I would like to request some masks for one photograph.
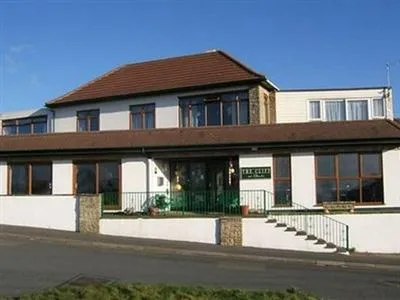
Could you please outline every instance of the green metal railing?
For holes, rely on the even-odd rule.
[[[205,214],[228,215],[237,215],[241,213],[241,205],[248,205],[250,213],[266,214],[267,210],[267,198],[273,196],[263,190],[250,190],[246,191],[230,190],[222,191],[191,191],[169,192],[137,192],[115,193],[106,193],[102,194],[102,206],[104,211],[109,211],[121,209],[126,213],[133,214],[147,212],[151,209],[156,209],[159,213],[178,214]]]
[[[210,215],[217,216],[241,214],[241,206],[248,206],[249,216],[263,216],[273,219],[289,228],[301,232],[311,238],[315,238],[325,243],[334,245],[340,248],[349,249],[349,226],[325,215],[319,211],[311,209],[288,200],[275,199],[273,194],[264,190],[226,190],[222,191],[194,191],[166,192],[142,192],[108,193],[102,194],[102,212],[119,211],[127,215],[138,215],[147,214],[154,208],[159,215],[180,216]]]

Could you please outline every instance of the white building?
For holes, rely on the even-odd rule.
[[[0,139],[0,190],[3,198],[13,205],[19,201],[40,201],[51,207],[68,200],[73,203],[80,194],[103,194],[105,211],[143,211],[162,194],[170,200],[169,211],[187,211],[195,214],[209,212],[222,214],[239,212],[240,205],[248,205],[250,213],[259,214],[292,210],[307,212],[350,208],[355,219],[362,213],[384,214],[397,212],[400,208],[400,191],[397,186],[400,167],[400,125],[394,118],[391,88],[385,87],[319,90],[281,90],[263,75],[256,72],[221,51],[204,53],[121,66],[47,103],[44,108],[35,111],[2,115],[2,135]],[[56,226],[39,224],[40,226],[74,230],[71,213],[65,225]],[[29,225],[29,221],[13,224],[14,216],[8,215],[2,218],[7,224]],[[264,244],[254,244],[251,240],[261,240],[258,235],[246,241],[249,246],[269,246]],[[295,227],[303,227],[296,218],[285,222]],[[400,242],[391,247],[390,252],[400,252]],[[338,222],[349,215],[337,215]],[[321,237],[328,241],[326,234],[321,232]],[[398,216],[394,224],[400,225]],[[335,223],[324,220],[326,225]],[[340,244],[336,239],[330,243]]]

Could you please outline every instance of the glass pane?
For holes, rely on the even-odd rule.
[[[189,127],[189,106],[187,105],[182,104],[180,107],[180,113],[181,123],[181,127]]]
[[[10,166],[11,170],[11,194],[28,194],[28,165],[22,164],[18,165],[12,165]]]
[[[317,155],[317,176],[320,177],[334,177],[335,175],[335,157],[332,155]]]
[[[319,119],[321,118],[320,105],[320,101],[310,101],[310,119]]]
[[[80,111],[78,112],[77,113],[77,117],[80,118],[86,118],[88,115],[88,111]]]
[[[134,114],[138,114],[142,113],[143,109],[143,106],[132,106],[131,108],[131,112]]]
[[[118,192],[119,190],[119,164],[116,162],[102,162],[104,163],[99,163],[99,193],[110,192]]]
[[[367,177],[380,176],[382,175],[381,166],[381,155],[376,153],[371,153],[369,154],[362,154],[362,176]]]
[[[383,202],[383,188],[382,179],[380,178],[378,179],[373,179],[363,180],[362,187],[362,202]]]
[[[50,164],[47,164],[43,165],[32,165],[32,194],[43,195],[47,195],[52,193],[52,165]]]
[[[18,123],[18,134],[22,135],[25,134],[31,134],[31,121],[30,119],[26,119],[24,120],[19,120]]]
[[[89,163],[85,164],[78,164],[77,167],[77,193],[80,194],[96,194],[96,165],[93,163]]]
[[[223,124],[226,125],[235,125],[238,123],[237,120],[237,102],[235,101],[231,102],[224,102],[223,105]]]
[[[99,118],[97,117],[91,117],[90,122],[90,131],[98,131],[99,129]]]
[[[147,112],[145,115],[145,128],[155,128],[155,124],[154,111],[150,112]]]
[[[36,117],[32,118],[32,123],[47,123],[47,117],[43,116],[45,117]]]
[[[155,110],[155,104],[149,104],[144,106],[144,111],[147,112],[154,112]]]
[[[241,100],[239,105],[240,115],[240,123],[241,125],[245,125],[249,124],[249,104],[248,100]]]
[[[325,104],[325,108],[326,120],[329,121],[340,121],[345,120],[345,102],[341,100],[337,101],[326,101]]]
[[[141,129],[143,127],[142,124],[142,119],[141,114],[132,114],[132,128],[135,129]]]
[[[334,180],[317,180],[317,202],[319,203],[326,202],[337,201],[337,194],[336,181]]]
[[[221,97],[223,102],[235,102],[238,96],[238,94],[236,93],[225,93],[224,95],[223,93]]]
[[[47,124],[46,122],[42,123],[44,122],[40,123],[34,123],[33,126],[33,133],[46,133],[47,131]]]
[[[339,193],[340,201],[354,201],[359,202],[360,200],[360,193],[359,180],[340,180],[339,185],[339,189],[340,189]]]
[[[275,205],[291,205],[291,183],[289,182],[275,182],[274,187],[274,197]]]
[[[352,153],[347,153],[345,154],[339,154],[339,176],[342,177],[358,177],[359,175],[359,167],[358,154]]]
[[[205,117],[204,104],[198,104],[196,105],[192,105],[191,108],[192,119],[191,121],[192,127],[200,127],[205,125]]]
[[[210,126],[221,125],[221,121],[220,102],[210,102],[208,103],[207,104],[207,125]]]
[[[290,178],[291,171],[290,168],[290,156],[278,156],[274,158],[275,160],[275,177],[278,178]]]
[[[205,164],[203,163],[190,163],[190,170],[189,179],[191,183],[191,190],[201,191],[205,191],[206,190],[205,171]]]
[[[367,120],[368,118],[368,101],[366,100],[358,100],[356,101],[348,101],[347,104],[347,119],[350,120]]]
[[[3,127],[3,135],[16,135],[17,133],[17,126],[15,125],[11,125],[13,126],[9,126]]]
[[[78,119],[78,131],[81,132],[88,131],[88,124],[87,119]]]
[[[377,117],[384,117],[384,103],[383,99],[374,99],[373,102],[373,106],[374,116]]]
[[[91,117],[92,118],[99,118],[99,111],[97,110],[90,110],[92,111],[88,111],[87,115]]]

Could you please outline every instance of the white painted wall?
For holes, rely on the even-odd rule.
[[[145,194],[142,193],[149,191],[148,173],[150,172],[150,165],[149,160],[145,157],[138,157],[134,158],[126,158],[121,160],[121,171],[122,191],[123,195],[122,202],[122,210],[127,208],[132,209],[135,211],[141,211],[144,204],[147,199]]]
[[[301,91],[280,91],[276,93],[276,111],[277,123],[308,122],[308,101],[311,100],[336,99],[368,99],[379,98],[383,96],[383,89],[362,89],[356,90],[337,90],[319,91],[315,90]],[[386,104],[386,108],[387,118],[393,119],[393,101],[390,93],[389,98]],[[372,101],[369,105],[372,106]]]
[[[75,196],[0,196],[0,224],[9,225],[34,227],[72,231],[76,231],[77,227],[77,202]]]
[[[157,239],[183,241],[216,244],[218,241],[218,225],[218,219],[214,218],[167,218],[163,219],[100,219],[100,234],[141,238]]]
[[[400,207],[400,149],[394,149],[387,151],[383,151],[382,155],[383,173],[384,197],[385,206]]]
[[[294,232],[286,232],[284,228],[275,227],[276,224],[272,223],[266,223],[267,219],[263,218],[242,218],[242,236],[243,246],[248,247],[265,248],[274,249],[291,250],[313,252],[332,252],[335,250],[329,249],[325,249],[323,245],[314,245],[315,241],[308,241],[305,236],[296,236]]]
[[[168,160],[157,160],[149,159],[149,190],[152,192],[166,192],[167,190],[171,190],[170,183],[170,173]]]
[[[304,206],[308,208],[311,208],[316,205],[316,193],[315,170],[315,162],[313,153],[292,153],[291,156],[292,189],[292,200],[293,202]]]
[[[185,93],[140,97],[123,100],[111,101],[98,103],[78,105],[69,107],[65,107],[55,108],[55,132],[75,132],[77,124],[76,117],[78,111],[92,109],[100,109],[100,130],[124,130],[129,129],[130,115],[129,107],[132,105],[154,103],[156,107],[156,128],[168,128],[179,127],[179,97],[199,94],[199,92],[195,93]],[[200,94],[216,92],[231,91],[247,88],[247,86],[240,86],[228,89],[221,89],[203,90]]]
[[[53,195],[69,195],[73,194],[73,162],[70,160],[58,160],[53,162],[53,178],[52,189]]]

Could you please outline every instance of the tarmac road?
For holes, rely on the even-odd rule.
[[[91,246],[75,246],[14,237],[0,237],[0,294],[14,296],[24,293],[56,286],[83,275],[88,278],[132,282],[158,282],[178,284],[200,284],[229,287],[257,289],[285,289],[289,287],[295,287],[310,291],[326,299],[400,299],[400,272],[396,270],[343,268],[331,266],[327,267],[290,262],[233,260],[228,257],[207,257],[160,253],[142,253],[119,249],[108,249]]]

